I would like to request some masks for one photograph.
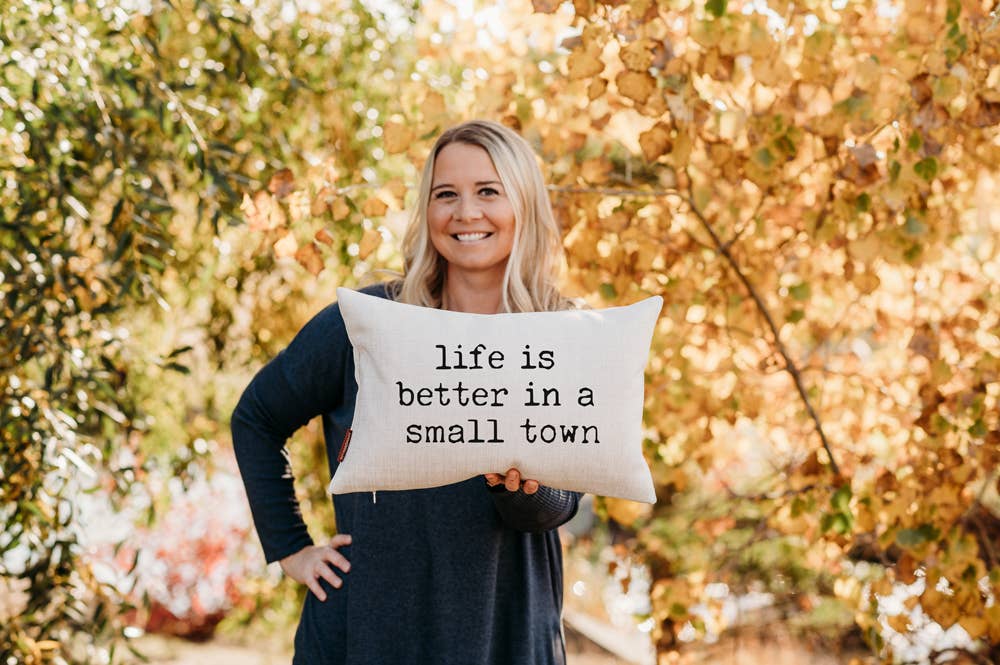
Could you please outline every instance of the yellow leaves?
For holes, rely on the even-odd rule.
[[[897,581],[907,584],[912,584],[918,579],[916,574],[919,567],[916,559],[908,552],[904,551],[898,560],[894,569]]]
[[[882,244],[877,234],[871,233],[859,239],[852,241],[849,245],[851,255],[866,264],[870,263],[880,256],[882,249]]]
[[[329,187],[325,187],[317,193],[312,202],[310,208],[310,212],[314,217],[318,217],[328,211],[334,221],[340,221],[347,218],[351,214],[351,209],[344,196],[338,195],[334,189]]]
[[[624,211],[619,210],[608,216],[603,217],[599,220],[600,226],[604,231],[616,234],[620,234],[629,226],[630,220],[630,215]]]
[[[287,196],[295,190],[294,176],[290,170],[286,168],[275,172],[269,180],[267,187],[268,191],[272,193],[276,199],[281,199]]]
[[[675,138],[670,160],[673,165],[677,168],[683,168],[687,166],[693,146],[693,143],[690,134],[686,131],[681,131]]]
[[[335,195],[333,190],[328,187],[323,187],[316,195],[313,199],[310,205],[310,214],[315,217],[322,215],[327,210]]]
[[[939,357],[939,341],[937,336],[928,325],[925,325],[915,331],[910,340],[907,347],[911,352],[924,357],[933,362]]]
[[[944,76],[932,78],[931,85],[933,98],[936,103],[946,107],[950,105],[962,91],[962,83],[958,78],[952,75]]]
[[[750,56],[756,59],[765,57],[774,52],[775,48],[774,41],[767,29],[766,25],[762,25],[760,21],[754,20],[750,22],[749,41],[748,48]]]
[[[284,226],[287,221],[286,215],[275,199],[266,191],[260,190],[252,196],[245,194],[240,209],[247,219],[250,231],[266,231]]]
[[[901,13],[902,25],[908,41],[916,45],[922,45],[926,48],[931,44],[941,27],[940,19],[933,15],[933,4],[916,2],[911,1],[907,3],[907,8]]]
[[[278,258],[286,258],[295,255],[298,249],[298,244],[293,233],[290,232],[285,234],[274,243],[273,247],[275,254]]]
[[[314,240],[328,246],[333,244],[333,238],[326,229],[321,229],[315,233]]]
[[[3,598],[3,604],[0,608],[0,620],[7,622],[12,618],[21,615],[26,609],[32,597],[26,592],[31,588],[31,580],[22,578],[10,577],[0,574],[0,598]],[[25,484],[22,474],[17,474],[6,479],[6,489],[15,486],[20,490]],[[12,497],[8,494],[12,501],[16,497]],[[14,478],[18,479],[16,484]]]
[[[1000,102],[1000,63],[992,66],[986,75],[986,79],[980,90],[980,94],[985,101],[992,102]]]
[[[849,149],[849,157],[838,173],[839,178],[853,182],[860,190],[882,178],[878,168],[878,161],[877,152],[871,144],[865,143]]]
[[[557,10],[562,3],[561,0],[532,0],[532,4],[533,8],[536,13],[552,14]]]
[[[903,614],[889,615],[885,618],[890,628],[901,634],[905,634],[910,630],[911,625],[908,613],[901,613]]]
[[[318,247],[315,242],[312,242],[299,248],[295,253],[295,259],[308,271],[315,276],[321,272],[324,266],[324,263]]]
[[[386,153],[391,154],[396,154],[404,152],[409,148],[414,139],[414,132],[410,127],[399,122],[387,122],[383,127],[383,143]]]
[[[628,6],[630,15],[634,21],[644,21],[656,15],[656,3],[652,0],[629,0]]]
[[[581,35],[581,42],[585,48],[596,52],[600,52],[609,38],[610,32],[607,27],[598,22],[591,22],[585,26]]]
[[[619,524],[628,527],[632,526],[639,520],[648,517],[651,512],[652,506],[649,504],[640,503],[623,499],[613,498],[610,497],[605,499],[605,506],[608,516]]]
[[[832,50],[834,46],[836,35],[831,29],[825,27],[815,31],[806,38],[803,51],[803,55],[808,58],[819,60],[825,60]]]
[[[968,633],[970,638],[976,640],[986,635],[989,631],[989,622],[983,616],[962,616],[957,623]]]
[[[705,49],[709,49],[718,45],[723,36],[723,27],[721,21],[705,20],[698,20],[693,23],[690,33],[690,37],[697,43]]]
[[[362,260],[366,259],[378,248],[382,241],[382,236],[376,229],[366,229],[359,243],[359,250],[358,257]]]
[[[424,123],[423,128],[438,126],[447,115],[447,104],[442,94],[433,90],[428,90],[424,96],[420,104],[420,110]]]
[[[621,49],[619,56],[622,62],[627,69],[638,72],[646,72],[652,64],[654,56],[653,51],[653,42],[649,39],[641,39],[631,42]]]
[[[936,589],[931,580],[928,578],[927,587],[921,595],[921,606],[926,613],[946,630],[955,624],[961,616],[958,606],[953,597]]]
[[[568,79],[573,80],[595,76],[603,71],[605,66],[600,57],[600,52],[582,47],[573,51],[570,55],[567,62],[568,70]]]
[[[347,218],[350,214],[351,210],[344,197],[336,197],[329,207],[331,215],[334,221],[340,221]]]
[[[856,66],[854,85],[862,90],[871,91],[878,87],[884,78],[884,74],[881,67],[875,59],[871,57],[866,57]]]
[[[307,192],[301,191],[299,192],[294,192],[288,195],[285,200],[285,205],[292,224],[296,224],[309,217],[314,202],[310,202]]]
[[[590,183],[598,184],[606,181],[613,168],[613,164],[608,159],[601,157],[585,160],[580,166],[580,173],[584,180]]]
[[[658,123],[650,129],[640,134],[639,139],[639,143],[642,149],[645,159],[650,162],[654,162],[661,156],[669,152],[673,146],[671,138],[671,131],[669,127],[663,123]]]
[[[35,663],[50,662],[53,656],[52,652],[62,649],[62,645],[59,641],[47,639],[41,640],[37,640],[25,634],[18,632],[16,639],[20,644],[24,648],[29,652],[28,662]]]
[[[891,550],[889,585],[916,582],[933,566],[960,580],[973,554],[945,560],[943,544],[985,476],[996,463],[996,439],[985,440],[968,408],[956,414],[959,395],[1000,372],[993,364],[971,377],[984,348],[996,343],[991,300],[970,316],[982,320],[978,331],[957,320],[967,287],[992,295],[996,281],[996,197],[973,202],[970,175],[1000,152],[993,127],[1000,116],[1000,65],[978,53],[960,59],[961,68],[904,43],[887,42],[848,21],[863,21],[863,6],[794,8],[787,19],[794,32],[768,31],[766,16],[733,8],[715,20],[697,21],[701,5],[659,3],[659,15],[641,24],[638,16],[658,8],[647,0],[610,5],[576,0],[581,36],[564,45],[571,50],[560,72],[521,67],[499,46],[491,54],[458,59],[472,73],[483,67],[490,75],[444,93],[462,116],[496,117],[521,128],[533,145],[542,146],[544,176],[556,186],[568,266],[562,288],[603,306],[658,290],[669,296],[650,361],[646,425],[654,435],[654,478],[661,495],[720,493],[718,482],[746,476],[745,460],[762,459],[783,473],[780,482],[751,490],[783,498],[766,503],[780,516],[769,523],[814,551],[829,543],[836,552],[795,554],[793,563],[825,575],[844,561],[844,539],[863,534],[878,557]],[[407,192],[400,180],[379,190],[339,190],[357,164],[343,164],[340,178],[327,178],[309,213],[328,226],[277,239],[287,222],[269,206],[276,194],[251,195],[246,209],[282,255],[293,257],[314,273],[322,269],[322,254],[350,237],[349,256],[368,262],[391,255],[385,213],[401,205]],[[809,488],[829,485],[829,456],[806,453],[820,447],[797,394],[775,355],[755,304],[721,258],[705,246],[712,242],[686,207],[691,195],[725,241],[732,239],[736,262],[767,299],[782,287],[813,286],[807,309],[787,300],[803,318],[779,327],[792,357],[806,362],[802,375],[842,469],[855,479],[853,500],[840,511],[844,528],[821,531],[827,496]],[[451,119],[443,97],[426,83],[432,72],[396,106],[382,111],[384,150],[420,161],[424,135]],[[703,570],[729,553],[726,536],[737,528],[724,510],[704,519],[679,521],[679,531],[700,542],[677,547],[688,570]],[[626,502],[608,501],[611,518],[639,527],[643,546],[671,567],[681,559],[657,530],[669,518]],[[936,614],[980,636],[1000,629],[1000,618],[968,604],[957,582],[948,594],[926,597]],[[654,573],[655,615],[677,620],[700,597]],[[917,268],[902,261],[903,240],[937,246],[945,261]],[[995,389],[979,404],[987,432],[995,432]],[[860,599],[856,582],[836,582],[834,593],[847,604]],[[565,191],[590,185],[637,192],[614,197]],[[724,477],[721,447],[747,449]],[[558,10],[555,0],[535,0],[536,25]],[[931,156],[941,167],[927,180],[914,171],[914,165]],[[921,400],[920,384],[930,384],[945,397],[942,403]],[[943,461],[919,451],[956,449],[962,459]],[[819,18],[821,28],[807,37],[802,21],[808,10]],[[717,421],[734,425],[719,442],[708,442]],[[969,104],[958,123],[947,111],[963,96]],[[905,613],[889,620],[901,633],[911,630]],[[975,257],[964,234],[968,224],[977,229]],[[280,188],[285,212],[294,182]],[[732,507],[756,510],[761,503],[732,501]],[[934,369],[951,361],[948,377]],[[776,306],[779,325],[791,319]],[[891,185],[893,161],[902,166]],[[927,404],[927,421],[914,422]]]
[[[591,80],[587,92],[589,100],[593,101],[604,95],[607,89],[607,80],[599,77]]]
[[[718,116],[718,133],[720,138],[730,142],[734,141],[742,135],[746,125],[746,113],[740,109],[734,109],[721,112]]]
[[[831,112],[833,107],[833,99],[829,88],[823,85],[818,85],[805,82],[801,82],[798,87],[796,98],[796,102],[802,106],[807,116],[811,116],[816,117],[825,115]]]
[[[984,613],[988,623],[988,638],[993,644],[1000,643],[1000,603],[995,602],[993,605],[987,608]]]
[[[643,72],[628,71],[627,70],[618,74],[615,80],[619,93],[639,104],[644,104],[656,89],[656,81],[650,74]]]
[[[433,90],[428,90],[420,104],[420,110],[424,117],[434,119],[447,114],[448,107],[442,94]]]
[[[399,178],[388,181],[384,186],[385,192],[395,200],[401,208],[407,189],[406,184]]]
[[[369,217],[378,217],[384,215],[388,208],[387,204],[380,198],[376,196],[371,196],[362,205],[361,211],[364,216]]]
[[[785,61],[779,51],[764,57],[754,59],[751,68],[752,73],[755,80],[764,86],[769,87],[778,87],[790,80],[793,75],[791,69]]]

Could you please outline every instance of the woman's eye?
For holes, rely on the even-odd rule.
[[[455,192],[447,190],[443,190],[435,193],[434,198],[439,199],[449,198],[455,196]]]
[[[480,195],[487,196],[494,196],[499,195],[499,191],[492,187],[485,187],[480,190]]]

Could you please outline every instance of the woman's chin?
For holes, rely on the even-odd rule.
[[[481,274],[494,272],[498,273],[501,277],[506,267],[507,257],[500,258],[494,257],[487,258],[471,257],[454,257],[447,259],[449,272],[453,277],[456,272],[464,273]]]

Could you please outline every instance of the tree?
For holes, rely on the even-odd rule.
[[[558,3],[534,2],[540,17],[514,18],[506,42],[484,47],[474,24],[435,33],[435,14],[428,8],[422,49],[433,75],[402,90],[384,134],[386,150],[420,162],[428,142],[415,140],[440,108],[460,109],[449,120],[475,115],[497,118],[521,130],[540,150],[566,234],[568,290],[600,303],[626,303],[652,293],[666,300],[649,366],[646,447],[659,486],[660,502],[650,511],[608,499],[607,514],[635,528],[634,550],[653,572],[651,596],[657,646],[664,653],[679,648],[678,634],[710,582],[770,591],[781,605],[837,609],[886,661],[923,614],[944,627],[959,624],[972,639],[976,657],[995,658],[1000,640],[1000,566],[997,559],[998,365],[996,166],[1000,162],[999,17],[977,2],[792,4],[782,13],[750,3],[581,2],[570,16]],[[914,614],[887,616],[877,601],[902,583],[917,582]],[[544,44],[566,30],[575,31],[555,53]],[[434,71],[432,60],[445,52],[453,64]]]
[[[0,136],[5,187],[0,191],[0,369],[0,523],[0,592],[3,596],[0,653],[28,664],[60,658],[75,662],[108,661],[105,645],[122,628],[112,620],[120,610],[119,589],[99,580],[83,552],[76,500],[83,493],[106,492],[119,504],[158,467],[176,470],[182,479],[203,419],[188,421],[183,398],[177,410],[150,397],[191,392],[190,346],[163,349],[158,330],[141,329],[141,323],[162,323],[154,308],[187,307],[188,282],[203,268],[197,262],[218,253],[218,235],[242,220],[243,192],[264,181],[282,199],[292,187],[282,168],[309,163],[317,149],[332,146],[347,163],[372,146],[374,118],[353,108],[359,81],[375,81],[372,71],[389,43],[373,44],[363,35],[376,27],[388,37],[383,19],[356,3],[330,4],[322,15],[281,10],[281,3],[234,4],[198,1],[121,7],[115,3],[96,9],[73,2],[26,2],[6,6],[0,24],[0,63],[5,69]],[[226,321],[233,320],[234,287],[208,285],[215,364],[225,365]],[[376,107],[390,96],[390,83],[369,86],[361,111]],[[269,255],[238,268],[238,285],[273,265]],[[329,250],[346,258],[347,232]],[[203,404],[226,409],[203,387]],[[185,438],[157,448],[156,442],[173,435]],[[223,422],[227,414],[209,412],[209,418]],[[314,243],[297,255],[320,251]],[[171,416],[158,423],[151,414]]]

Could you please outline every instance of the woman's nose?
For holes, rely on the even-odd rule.
[[[456,212],[457,214],[457,219],[465,221],[479,219],[482,215],[482,211],[480,205],[475,200],[468,197],[463,197],[459,202]]]

